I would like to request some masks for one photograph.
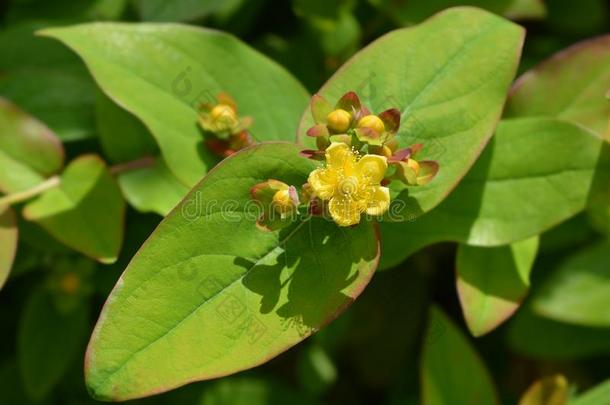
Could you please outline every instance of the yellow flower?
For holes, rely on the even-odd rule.
[[[389,189],[380,185],[387,168],[387,160],[383,156],[368,154],[359,159],[356,154],[344,143],[333,142],[326,150],[326,167],[317,169],[310,173],[308,180],[314,195],[324,201],[329,201],[328,205],[331,216],[336,223],[341,226],[349,226],[359,223],[362,212],[372,215],[381,215],[388,209],[390,201]]]

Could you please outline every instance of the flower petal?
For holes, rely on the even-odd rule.
[[[335,223],[336,223],[340,226],[349,226],[357,224],[360,222],[361,212],[360,205],[356,202],[348,198],[342,198],[339,196],[335,196],[330,200],[329,207],[329,211]]]
[[[390,203],[390,195],[389,188],[385,187],[375,187],[372,195],[370,200],[368,201],[368,205],[366,210],[366,214],[378,216],[386,212],[389,207]]]
[[[326,157],[327,167],[332,169],[342,171],[345,175],[350,175],[353,171],[356,159],[354,154],[349,146],[344,143],[338,142],[333,142],[326,150]]]
[[[331,105],[321,96],[315,93],[311,99],[310,105],[313,118],[316,124],[326,124],[326,118],[333,109]]]
[[[327,169],[319,168],[311,172],[308,178],[308,182],[313,192],[313,195],[318,197],[323,200],[329,200],[333,196],[337,182],[336,173],[333,171]]]
[[[388,166],[387,163],[387,158],[383,156],[371,154],[367,154],[358,161],[356,170],[358,171],[359,175],[367,180],[368,184],[374,185],[378,185],[381,181],[385,175]]]

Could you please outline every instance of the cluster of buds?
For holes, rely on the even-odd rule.
[[[311,109],[315,124],[307,131],[307,135],[316,139],[317,150],[306,150],[301,153],[308,158],[325,160],[325,151],[331,143],[336,142],[344,143],[349,146],[360,155],[371,154],[386,157],[389,168],[382,183],[387,184],[393,180],[398,180],[410,186],[425,185],[433,179],[439,170],[439,166],[437,162],[429,160],[417,161],[416,156],[424,144],[418,144],[400,149],[396,136],[400,126],[401,113],[398,109],[392,108],[384,111],[377,115],[372,114],[369,109],[362,105],[356,92],[348,92],[340,98],[333,108],[321,95],[314,95],[311,101]]]
[[[206,133],[207,137],[206,142],[206,147],[221,157],[227,157],[244,148],[253,144],[253,140],[249,134],[248,129],[252,122],[251,117],[239,117],[236,103],[230,96],[224,93],[219,93],[216,98],[216,103],[204,103],[199,106],[199,121],[200,125]]]
[[[421,186],[431,181],[438,172],[439,166],[435,161],[417,161],[414,156],[422,149],[421,143],[400,150],[396,137],[400,124],[400,111],[393,107],[375,116],[361,104],[355,92],[348,92],[332,107],[322,96],[316,95],[312,98],[311,107],[315,125],[306,132],[308,136],[316,138],[317,150],[303,150],[302,155],[312,159],[325,161],[325,165],[313,170],[299,193],[296,188],[276,180],[271,180],[255,185],[251,191],[253,199],[261,203],[264,209],[258,223],[262,228],[273,230],[284,227],[306,207],[306,212],[311,215],[329,215],[338,226],[351,226],[359,223],[363,214],[374,216],[384,215],[390,205],[390,191],[387,185],[393,180],[398,180],[409,186]]]

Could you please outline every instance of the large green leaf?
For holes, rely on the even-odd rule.
[[[27,394],[33,399],[40,400],[46,396],[55,384],[59,382],[67,368],[84,345],[88,326],[88,306],[83,304],[76,307],[73,311],[66,313],[58,311],[48,291],[43,288],[36,288],[31,294],[25,306],[19,326],[17,337],[17,350],[19,366]]]
[[[539,314],[558,321],[594,327],[610,327],[610,315],[607,311],[610,307],[610,243],[603,241],[574,255],[551,276],[536,295],[533,305],[534,310]]]
[[[18,231],[15,214],[10,207],[0,206],[0,290],[3,286],[7,279],[15,257],[17,247],[18,235]]]
[[[606,134],[610,112],[610,104],[605,96],[610,86],[610,35],[600,37],[579,43],[556,54],[548,60],[521,76],[512,89],[510,101],[505,112],[505,117],[528,117],[551,116],[574,122],[589,128],[599,134]]]
[[[538,316],[532,312],[530,304],[521,307],[509,323],[510,327],[507,335],[509,344],[513,351],[523,356],[546,359],[561,360],[568,360],[605,354],[610,354],[610,329],[586,327],[562,323]]]
[[[508,116],[536,118],[528,121],[510,120],[499,125],[494,141],[487,147],[472,171],[444,203],[435,210],[418,221],[404,224],[382,224],[382,235],[388,259],[384,259],[380,268],[387,268],[397,264],[422,247],[432,243],[449,240],[478,245],[492,245],[507,244],[537,234],[579,212],[594,201],[588,195],[586,188],[592,178],[601,185],[608,176],[609,149],[606,145],[598,158],[592,148],[593,144],[585,132],[557,121],[545,121],[545,117],[556,118],[593,131],[599,130],[602,121],[607,129],[609,105],[605,95],[609,86],[608,36],[579,44],[555,56],[521,77],[512,91],[506,110]],[[583,170],[580,177],[573,169],[575,163],[571,157],[579,158],[581,147],[593,154],[588,157],[591,170]],[[510,168],[498,178],[485,179],[495,167],[500,170]],[[557,183],[559,188],[545,192],[537,186],[541,183],[547,189]],[[508,218],[518,221],[512,231],[506,222]],[[543,177],[540,169],[546,166],[549,170]],[[531,218],[535,219],[529,225],[524,223]],[[566,197],[560,188],[569,193]],[[556,159],[562,155],[566,160]],[[589,73],[582,75],[582,69]]]
[[[510,245],[489,248],[460,245],[458,249],[456,269],[457,273],[457,288],[463,313],[467,324],[473,336],[480,336],[489,332],[510,317],[519,306],[529,289],[529,277],[536,255],[539,241],[537,237],[514,243]]]
[[[456,241],[479,246],[494,246],[507,244],[534,236],[552,227],[582,211],[590,201],[602,194],[610,181],[610,146],[580,126],[560,120],[548,118],[525,118],[501,121],[495,136],[473,168],[462,181],[457,189],[440,205],[430,213],[412,222],[401,224],[382,224],[382,235],[384,248],[392,251],[392,265],[428,244],[443,241]]]
[[[250,196],[251,187],[271,177],[300,187],[315,166],[313,162],[299,156],[297,146],[285,143],[266,143],[247,149],[229,158],[206,176],[164,220],[132,260],[111,294],[92,336],[86,360],[86,378],[89,389],[96,398],[122,400],[139,397],[167,390],[189,382],[221,376],[259,365],[307,337],[342,312],[364,288],[376,268],[379,249],[373,225],[367,222],[351,228],[341,228],[332,222],[319,218],[298,221],[281,231],[265,232],[256,226],[257,213]]]
[[[514,76],[519,59],[524,34],[522,28],[490,13],[472,8],[456,8],[442,12],[416,27],[393,31],[368,46],[349,61],[323,86],[319,93],[333,102],[349,90],[357,91],[363,103],[377,113],[391,107],[400,108],[402,123],[397,137],[403,146],[422,141],[425,146],[419,157],[437,160],[440,164],[440,173],[427,186],[411,187],[402,191],[393,211],[394,220],[411,219],[431,209],[443,200],[474,162],[492,134],[500,116],[508,88]],[[303,135],[314,124],[309,108],[303,116],[299,129],[300,141],[312,140]]]
[[[96,105],[96,115],[100,141],[105,154],[114,162],[123,163],[129,167],[125,170],[118,173],[118,182],[127,201],[140,212],[155,212],[165,216],[190,190],[174,176],[160,157],[152,157],[158,154],[156,142],[145,127],[133,116],[118,106],[103,93],[99,93]]]
[[[183,183],[192,187],[218,160],[204,147],[202,133],[198,126],[198,103],[209,101],[220,92],[226,92],[236,100],[241,114],[253,116],[252,136],[258,141],[292,139],[299,115],[307,103],[308,95],[301,85],[284,69],[230,35],[210,30],[175,24],[142,24],[96,23],[43,31],[44,34],[61,40],[75,51],[84,59],[98,84],[115,102],[139,118],[149,129],[157,141],[167,165]]]
[[[61,143],[53,133],[43,124],[8,101],[0,98],[0,191],[11,193],[23,190],[34,186],[43,181],[44,177],[50,176],[59,170],[63,164],[64,152]]]
[[[421,360],[421,393],[423,405],[461,405],[484,404],[489,405],[498,404],[498,399],[493,382],[485,366],[467,339],[440,309],[432,307]]]
[[[113,262],[117,258],[123,238],[123,221],[125,204],[116,181],[112,178],[103,161],[94,155],[86,155],[73,160],[62,173],[59,186],[50,189],[25,206],[23,214],[26,219],[37,222],[57,239],[72,248],[105,263]]]

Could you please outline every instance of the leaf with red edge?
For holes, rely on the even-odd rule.
[[[311,97],[310,107],[315,123],[318,124],[326,123],[327,117],[333,110],[332,106],[326,99],[319,95],[316,94]]]
[[[207,175],[163,221],[134,257],[108,299],[91,339],[86,358],[86,381],[90,391],[96,398],[108,400],[125,400],[159,393],[194,381],[219,377],[262,364],[296,344],[338,316],[361,292],[373,275],[379,256],[379,246],[374,225],[366,221],[355,227],[343,228],[322,218],[305,217],[277,232],[263,232],[255,225],[259,214],[251,197],[252,187],[271,178],[289,184],[302,185],[317,164],[299,156],[299,148],[293,144],[265,143],[243,150],[226,159]]]
[[[361,109],[361,104],[360,100],[358,96],[355,92],[351,91],[345,94],[340,98],[335,107],[338,109],[342,109],[353,114],[357,112]]]
[[[400,126],[400,111],[395,108],[391,108],[379,114],[379,118],[381,119],[384,124],[385,128],[389,133],[393,134],[397,132]]]
[[[429,211],[445,199],[472,166],[493,134],[503,109],[508,91],[517,69],[524,37],[523,28],[492,13],[469,7],[458,7],[444,10],[419,25],[393,31],[375,41],[359,52],[335,73],[317,94],[328,100],[336,100],[349,91],[356,91],[362,103],[375,112],[396,108],[401,112],[401,125],[396,137],[401,148],[422,142],[425,146],[421,153],[420,159],[437,161],[441,168],[437,177],[425,186],[407,187],[395,181],[392,185],[396,194],[388,220],[408,220]],[[303,114],[297,139],[307,147],[313,147],[313,140],[305,137],[305,133],[313,124],[312,111],[308,110]]]

